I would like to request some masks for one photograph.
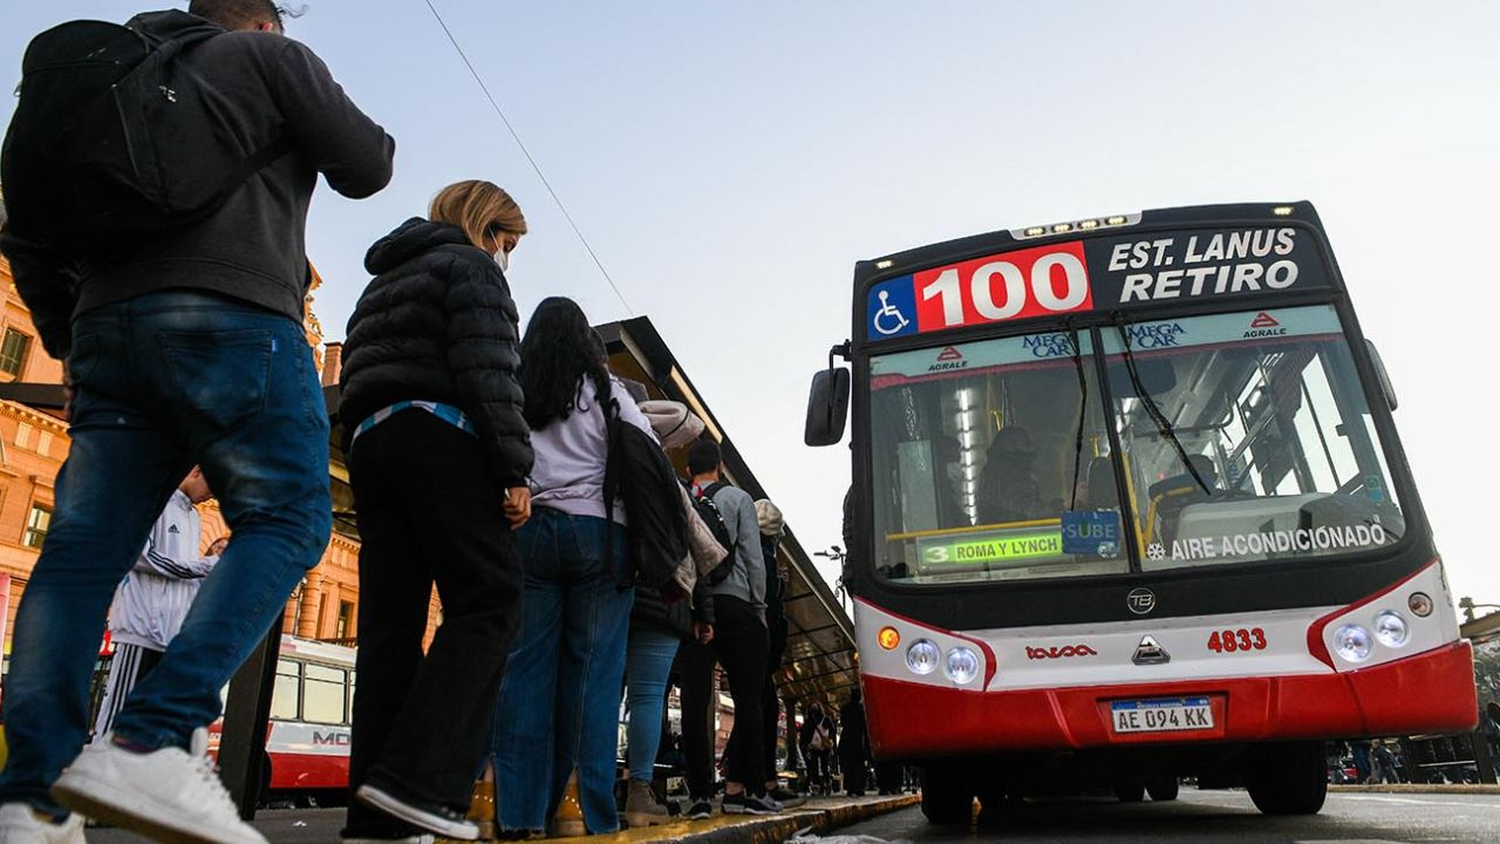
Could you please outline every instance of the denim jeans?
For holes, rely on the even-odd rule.
[[[577,767],[584,822],[591,833],[611,832],[619,828],[613,786],[616,763],[620,701],[633,590],[620,587],[620,573],[627,555],[625,530],[596,517],[574,516],[539,506],[517,536],[517,547],[525,574],[520,635],[509,656],[495,714],[493,740],[498,826],[503,829],[543,830],[561,798],[570,773]],[[614,531],[612,560],[605,564],[606,530]]]
[[[673,662],[681,640],[677,634],[656,628],[637,628],[629,632],[626,667],[628,718],[628,764],[631,780],[647,783],[653,782],[655,760],[659,748],[667,683]]]
[[[234,535],[158,666],[133,689],[114,721],[115,732],[147,747],[188,746],[193,730],[213,722],[221,712],[220,690],[281,614],[293,586],[319,561],[332,525],[328,482],[329,426],[319,381],[302,326],[284,316],[216,296],[190,291],[162,291],[90,310],[75,319],[69,371],[76,383],[69,455],[57,478],[53,522],[17,612],[11,668],[2,701],[10,757],[0,780],[0,802],[25,801],[45,811],[61,813],[46,790],[84,745],[88,730],[89,687],[107,612],[116,586],[135,561],[156,518],[191,467],[200,464]]]

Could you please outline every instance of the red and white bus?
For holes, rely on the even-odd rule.
[[[355,648],[291,637],[282,638],[272,696],[263,773],[262,799],[293,798],[312,798],[325,805],[343,802],[348,785],[350,742],[355,671]],[[211,728],[210,750],[217,752],[217,732],[220,721]]]
[[[1088,219],[969,237],[856,264],[852,341],[834,349],[814,384],[806,432],[810,446],[840,441],[852,386],[853,488],[845,508],[860,665],[874,753],[923,766],[925,813],[934,823],[968,819],[973,803],[1063,787],[1113,786],[1123,800],[1175,798],[1179,776],[1210,786],[1243,785],[1266,814],[1316,813],[1326,796],[1325,739],[1469,730],[1477,718],[1470,646],[1460,638],[1448,585],[1394,426],[1395,397],[1375,349],[1364,338],[1315,210],[1307,203],[1194,207]]]

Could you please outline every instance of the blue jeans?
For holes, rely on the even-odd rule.
[[[543,830],[562,797],[569,775],[577,767],[584,822],[591,833],[615,832],[618,824],[613,788],[616,765],[619,708],[633,590],[619,586],[626,555],[625,530],[600,518],[570,515],[539,506],[517,536],[517,548],[525,574],[521,630],[508,659],[495,716],[493,740],[498,826],[504,829]],[[613,559],[605,564],[606,529],[613,531]]]
[[[149,530],[178,485],[194,465],[201,465],[234,536],[157,667],[133,689],[114,721],[114,732],[146,747],[188,746],[192,732],[220,716],[220,690],[281,614],[291,589],[319,560],[331,532],[328,417],[303,327],[289,318],[210,294],[166,290],[91,310],[75,318],[69,368],[77,393],[72,406],[71,449],[56,482],[54,516],[16,618],[12,664],[2,700],[9,758],[0,780],[0,802],[23,801],[47,812],[64,813],[47,797],[47,789],[83,746],[88,732],[89,687],[108,608],[117,585],[141,552]]]
[[[628,763],[632,780],[649,783],[653,780],[655,761],[659,747],[666,690],[671,668],[681,640],[677,634],[654,628],[638,628],[630,631],[627,649]]]

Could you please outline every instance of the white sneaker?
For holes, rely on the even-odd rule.
[[[39,818],[27,803],[13,802],[0,806],[0,844],[86,844],[83,829],[84,819],[77,813],[70,814],[62,823],[52,823]]]
[[[51,791],[53,798],[73,811],[136,831],[168,844],[268,844],[263,835],[239,818],[238,810],[206,754],[207,730],[194,730],[191,753],[171,746],[148,753],[134,753],[114,745],[111,734],[104,741],[87,746],[76,760],[65,770]]]
[[[429,834],[422,834],[401,838],[389,839],[367,838],[340,838],[341,844],[435,844],[436,836]]]

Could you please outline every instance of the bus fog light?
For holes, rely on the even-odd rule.
[[[1432,599],[1426,593],[1420,592],[1414,592],[1409,596],[1408,603],[1408,607],[1416,616],[1425,618],[1431,614],[1434,609]]]
[[[1374,627],[1376,638],[1385,646],[1395,648],[1406,644],[1409,638],[1409,626],[1399,613],[1392,611],[1385,611],[1376,616]]]
[[[927,639],[920,639],[913,643],[906,652],[906,661],[909,669],[914,673],[920,675],[930,674],[937,669],[940,659],[940,651],[937,645]]]
[[[971,649],[964,647],[956,647],[948,652],[946,662],[946,671],[949,678],[954,682],[960,685],[965,685],[976,679],[979,669],[979,660],[976,654]]]
[[[1371,654],[1372,644],[1370,632],[1361,626],[1357,625],[1344,625],[1337,629],[1334,638],[1336,649],[1340,657],[1349,662],[1357,663],[1366,660]]]

